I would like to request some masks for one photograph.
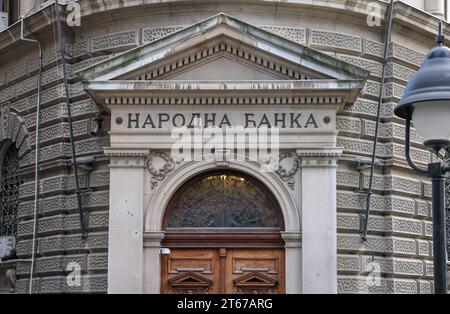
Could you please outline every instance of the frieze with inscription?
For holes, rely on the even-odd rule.
[[[206,112],[202,111],[196,112],[148,112],[144,111],[134,112],[126,112],[116,115],[114,120],[116,128],[133,130],[134,129],[169,129],[185,127],[190,128],[201,127],[205,128],[210,127],[217,127],[221,128],[241,126],[245,128],[269,128],[292,129],[320,129],[332,127],[333,118],[322,111],[317,111],[297,110],[295,111],[267,112],[263,111],[245,112]]]

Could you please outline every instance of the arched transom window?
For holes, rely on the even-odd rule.
[[[257,180],[239,173],[224,172],[220,173],[215,172],[196,177],[185,184],[172,199],[168,207],[168,215],[166,215],[165,224],[166,228],[281,228],[282,220],[279,216],[279,205],[267,188]]]
[[[8,149],[4,157],[1,165],[0,186],[0,236],[16,236],[17,232],[19,197],[19,190],[20,184],[24,181],[18,172],[19,168],[19,158],[15,145],[11,145]]]

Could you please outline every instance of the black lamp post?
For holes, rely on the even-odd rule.
[[[430,163],[427,169],[419,168],[412,160],[410,154],[410,125],[412,119],[417,130],[424,138],[423,144],[437,154],[442,149],[448,150],[450,145],[450,49],[444,46],[444,37],[442,33],[442,21],[439,25],[439,34],[437,38],[437,46],[430,50],[421,68],[407,84],[403,97],[394,110],[396,116],[406,119],[405,152],[406,158],[410,166],[416,171],[423,174],[428,174],[432,179],[432,210],[433,232],[434,280],[434,290],[436,294],[447,294],[447,263],[445,219],[445,178],[450,169],[448,165],[442,162]]]

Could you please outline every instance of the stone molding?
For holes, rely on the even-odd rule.
[[[336,167],[338,160],[342,154],[342,149],[338,148],[312,148],[308,149],[298,149],[296,153],[298,155],[300,162],[300,168],[309,167]]]
[[[105,97],[105,104],[108,105],[207,105],[250,105],[254,104],[265,105],[290,104],[309,104],[313,105],[322,104],[326,105],[327,104],[342,104],[344,100],[343,95],[311,96],[307,96],[303,97],[299,96],[295,97],[291,96],[282,97],[260,96],[244,96],[240,97],[224,95],[218,96],[182,96],[176,97],[168,95],[157,97]]]
[[[301,232],[286,232],[282,231],[281,234],[282,239],[285,241],[285,247],[288,248],[301,248],[302,246],[302,236]]]
[[[144,244],[144,248],[160,248],[161,246],[161,242],[165,235],[165,232],[161,231],[149,232],[151,231],[145,231],[143,234]]]
[[[141,149],[123,149],[105,148],[104,153],[110,157],[110,168],[145,168],[145,160],[148,156],[150,152],[149,150]]]
[[[187,67],[197,66],[199,63],[206,62],[216,57],[225,56],[239,57],[242,61],[258,68],[286,79],[303,80],[315,79],[324,77],[317,74],[312,75],[307,73],[308,69],[303,69],[299,71],[298,67],[283,61],[268,56],[267,52],[258,51],[253,47],[234,42],[234,40],[213,41],[201,50],[197,50],[188,54],[183,54],[177,55],[177,59],[173,60],[158,62],[149,66],[147,70],[142,74],[135,76],[122,78],[122,79],[139,80],[145,80],[164,79],[172,74],[177,73]]]

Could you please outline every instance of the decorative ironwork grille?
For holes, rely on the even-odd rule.
[[[19,193],[19,187],[23,182],[23,178],[18,174],[19,166],[19,158],[15,145],[11,145],[5,156],[1,167],[0,186],[0,236],[16,236],[17,234],[18,215]]]
[[[276,210],[278,204],[270,197],[270,193],[247,178],[233,175],[224,175],[211,175],[187,184],[187,185],[174,199],[169,206],[169,215],[167,227],[172,228],[218,228],[222,227],[231,228],[255,228],[259,227],[276,228],[280,226]]]

